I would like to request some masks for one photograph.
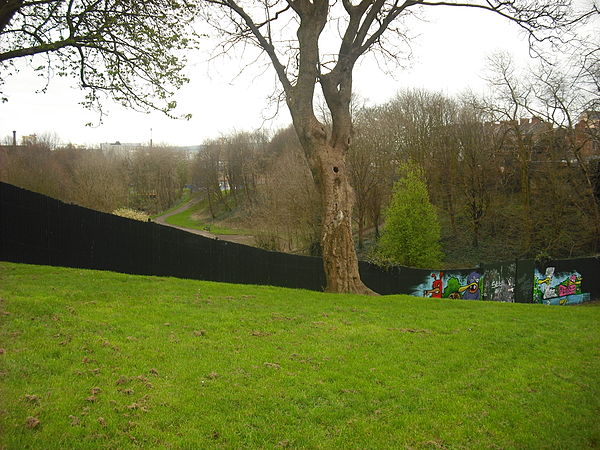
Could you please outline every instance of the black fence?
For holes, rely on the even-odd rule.
[[[235,283],[262,284],[319,290],[325,285],[321,259],[271,252],[243,245],[203,237],[162,225],[137,221],[69,204],[3,183],[0,187],[0,258],[7,261],[115,271],[132,274],[168,276]]]
[[[158,224],[141,222],[69,204],[4,183],[0,183],[0,259],[6,261],[115,271],[133,274],[166,276],[246,284],[260,284],[321,291],[326,283],[321,258],[284,254],[200,236]],[[384,269],[365,262],[360,263],[361,276],[366,285],[380,294],[398,294],[506,301],[545,301],[561,293],[572,296],[584,295],[562,303],[571,303],[600,297],[600,258],[589,258],[577,260],[550,261],[543,267],[536,267],[532,261],[509,262],[468,269],[448,271],[435,271],[402,267]],[[550,285],[563,282],[561,278],[567,271],[566,286]],[[552,274],[547,267],[554,267]]]

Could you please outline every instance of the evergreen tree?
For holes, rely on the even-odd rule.
[[[441,264],[442,254],[440,243],[440,225],[437,213],[429,198],[423,169],[417,164],[413,162],[408,162],[401,165],[399,172],[401,178],[395,183],[390,204],[387,208],[385,226],[379,244],[379,254],[386,262],[413,267],[433,268]]]

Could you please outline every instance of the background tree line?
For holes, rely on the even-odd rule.
[[[399,167],[409,161],[417,166],[439,220],[445,264],[469,265],[484,261],[519,258],[580,256],[600,252],[600,150],[597,63],[581,62],[575,76],[566,69],[545,67],[526,76],[518,73],[509,58],[499,55],[492,60],[489,76],[492,93],[487,99],[468,94],[454,97],[424,90],[403,90],[385,104],[369,107],[353,107],[354,135],[347,159],[350,182],[354,193],[353,225],[360,258],[377,260],[377,250],[394,184],[400,180]],[[270,135],[262,131],[231,133],[205,142],[201,151],[192,157],[167,147],[140,148],[125,158],[110,152],[57,145],[55,137],[45,136],[23,147],[0,146],[0,178],[5,181],[94,209],[109,211],[125,206],[155,214],[173,205],[181,196],[183,187],[190,182],[213,218],[235,217],[245,228],[255,230],[257,245],[273,250],[320,255],[322,201],[294,129],[290,127]]]
[[[405,91],[387,104],[362,112],[357,118],[357,138],[349,157],[353,172],[353,185],[356,192],[356,220],[358,224],[359,246],[365,244],[360,229],[372,228],[374,239],[378,236],[382,211],[389,200],[390,190],[398,165],[407,160],[415,161],[423,170],[431,201],[437,208],[442,230],[442,242],[446,261],[471,264],[483,261],[551,255],[565,257],[598,252],[600,231],[597,212],[600,201],[598,170],[599,143],[597,133],[598,121],[573,122],[571,126],[559,125],[523,110],[513,117],[501,117],[486,101],[468,96],[458,99],[424,91]],[[583,155],[583,147],[596,152]]]
[[[348,155],[350,179],[354,192],[354,229],[361,258],[370,258],[377,247],[394,183],[398,178],[398,168],[406,161],[415,162],[423,171],[430,199],[437,208],[446,263],[461,265],[502,259],[523,258],[566,257],[597,253],[600,249],[600,130],[598,60],[587,55],[581,60],[551,65],[543,64],[520,74],[506,54],[491,57],[488,76],[491,92],[487,98],[466,94],[454,97],[424,90],[404,90],[384,105],[354,108],[354,139]],[[314,188],[307,162],[291,129],[277,132],[262,150],[254,154],[255,161],[251,199],[245,207],[248,215],[265,236],[263,246],[279,250],[319,254],[320,199]]]
[[[124,207],[154,214],[171,206],[180,196],[188,177],[187,156],[181,152],[164,146],[150,148],[142,147],[134,150],[127,156],[111,151],[104,151],[100,149],[78,147],[70,145],[60,146],[46,135],[29,140],[23,145],[14,146],[9,144],[0,146],[0,180],[68,202],[105,212],[110,212]]]
[[[598,172],[599,142],[597,117],[565,124],[521,106],[466,95],[456,98],[421,90],[402,91],[384,105],[359,108],[355,111],[355,134],[348,158],[351,182],[355,195],[354,222],[357,245],[362,258],[371,258],[384,226],[384,217],[400,165],[410,160],[422,168],[430,199],[437,209],[442,232],[442,245],[446,262],[464,264],[503,259],[552,256],[574,256],[599,252],[600,229],[597,213],[600,202]],[[231,203],[254,229],[259,230],[259,244],[269,249],[319,255],[321,199],[315,190],[308,165],[292,128],[276,132],[270,139],[260,134],[234,134],[211,142],[195,160],[192,180],[212,195],[212,203],[224,202],[223,182],[231,187]]]

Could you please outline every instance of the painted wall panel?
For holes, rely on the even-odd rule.
[[[484,282],[485,300],[491,301],[508,302],[515,302],[515,291],[517,267],[516,262],[503,262],[505,263],[489,264],[484,265]]]
[[[479,300],[483,298],[481,269],[470,269],[469,270],[453,271],[433,271],[423,279],[421,283],[417,285],[413,288],[412,295],[416,296],[436,298],[446,298],[472,300]]]

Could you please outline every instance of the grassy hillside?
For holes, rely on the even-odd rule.
[[[153,219],[169,213],[181,207],[185,204],[190,201],[192,195],[190,189],[185,188],[187,189],[183,189],[181,197],[177,201],[174,205],[166,210],[150,216]]]
[[[250,230],[244,229],[233,229],[225,226],[223,220],[229,218],[232,214],[223,208],[219,208],[219,213],[216,219],[211,219],[208,207],[208,200],[202,199],[190,208],[176,214],[167,218],[166,221],[169,224],[191,229],[204,230],[215,234],[228,235],[248,235],[254,233]]]
[[[0,263],[0,447],[13,448],[169,447],[184,448],[228,447],[417,448],[591,448],[600,446],[599,326],[600,307],[552,307],[414,298],[402,296],[372,298],[265,287],[235,285],[58,268]]]

